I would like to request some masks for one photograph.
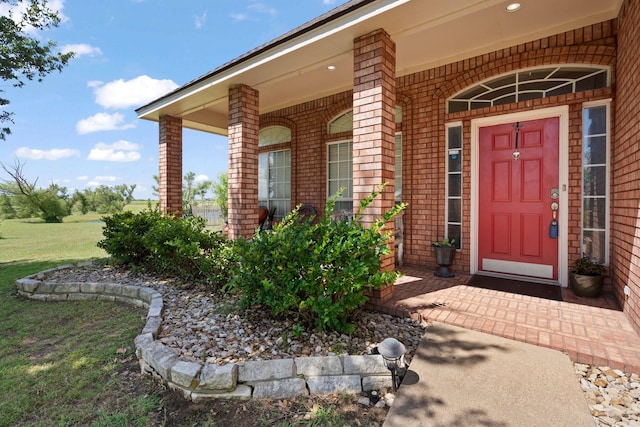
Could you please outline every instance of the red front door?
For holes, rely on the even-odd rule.
[[[552,203],[558,203],[559,169],[559,118],[550,118],[523,122],[480,128],[479,149],[479,205],[478,270],[558,280],[558,241],[550,231],[553,218]]]

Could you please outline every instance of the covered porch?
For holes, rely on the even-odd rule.
[[[559,119],[558,148],[540,158],[557,160],[555,180],[541,191],[544,216],[540,216],[537,238],[552,238],[544,227],[550,222],[549,198],[559,201],[559,234],[549,244],[556,252],[537,274],[565,287],[570,263],[595,247],[599,258],[609,265],[608,287],[638,331],[640,327],[640,279],[637,237],[640,182],[633,158],[638,151],[637,65],[639,45],[637,23],[640,13],[638,4],[628,0],[539,0],[523,3],[516,12],[506,9],[507,2],[495,0],[476,2],[385,0],[352,0],[288,33],[221,66],[136,111],[140,118],[159,122],[160,207],[167,212],[181,213],[183,127],[227,136],[229,141],[229,234],[231,238],[251,237],[258,224],[257,208],[262,202],[277,203],[281,212],[301,204],[321,208],[337,187],[346,182],[350,191],[339,201],[348,211],[381,182],[390,183],[379,200],[370,207],[365,222],[379,216],[398,201],[410,203],[404,217],[404,258],[408,265],[434,266],[431,242],[455,235],[459,249],[453,269],[466,275],[481,270],[523,274],[522,266],[536,263],[496,259],[485,254],[482,217],[483,205],[477,200],[491,188],[479,175],[482,139],[477,137],[483,129],[500,125],[510,129],[525,120]],[[513,81],[535,80],[538,88],[545,86],[553,70],[558,70],[573,79],[572,85],[537,96],[520,95]],[[602,114],[605,131],[585,133],[594,112]],[[599,137],[601,160],[593,162],[584,147]],[[590,68],[600,76],[586,85],[579,84]],[[264,187],[263,160],[270,180],[272,164],[276,178]],[[393,268],[393,254],[384,259],[384,268]],[[588,178],[594,184],[592,194],[585,191]],[[489,88],[495,96],[483,98],[482,90]],[[279,129],[288,130],[286,138],[277,139]],[[469,109],[451,108],[458,100]],[[262,136],[274,129],[267,143]],[[339,126],[345,116],[349,126]],[[510,90],[503,98],[497,91]],[[529,232],[525,224],[517,232]],[[518,243],[536,240],[523,237]]]
[[[562,301],[557,301],[468,286],[469,275],[461,274],[451,279],[435,278],[432,270],[414,267],[404,267],[400,269],[404,275],[397,281],[394,295],[389,301],[375,307],[380,311],[395,315],[408,316],[431,322],[443,323],[561,351],[567,354],[574,362],[614,368],[630,372],[640,372],[640,337],[620,307],[613,294],[605,291],[599,298],[590,299],[577,297],[570,289],[562,288]]]

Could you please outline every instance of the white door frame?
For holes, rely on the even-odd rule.
[[[536,280],[545,283],[559,284],[564,287],[568,287],[568,176],[569,106],[564,106],[549,108],[476,119],[471,120],[471,192],[470,196],[471,206],[471,213],[470,224],[471,228],[470,251],[470,273],[475,274],[478,270],[478,219],[479,211],[478,207],[479,191],[479,132],[480,128],[506,123],[521,122],[532,120],[559,117],[559,184],[560,196],[558,202],[560,206],[558,218],[559,225],[558,248],[558,281]]]

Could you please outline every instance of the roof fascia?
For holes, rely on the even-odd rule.
[[[207,74],[146,105],[135,110],[139,118],[143,118],[147,115],[213,86],[219,85],[250,70],[277,59],[290,53],[303,48],[317,41],[337,33],[406,3],[412,0],[373,0],[358,5],[346,13],[338,13],[329,16],[327,21],[321,21],[315,25],[304,25],[300,30],[292,32],[291,36],[274,40],[263,47],[250,52]]]

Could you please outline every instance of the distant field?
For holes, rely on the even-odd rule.
[[[147,425],[148,415],[158,407],[159,398],[152,394],[122,393],[132,382],[118,375],[125,363],[133,363],[133,340],[144,324],[144,311],[120,304],[104,302],[70,302],[42,303],[18,297],[15,286],[15,279],[63,264],[105,257],[105,253],[95,245],[102,237],[101,215],[69,216],[62,224],[46,224],[38,220],[0,220],[0,426],[51,426],[96,425],[108,426]],[[141,204],[135,203],[132,208],[138,208]]]

